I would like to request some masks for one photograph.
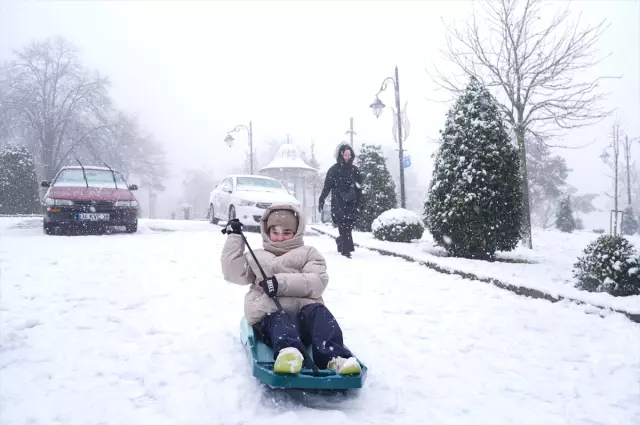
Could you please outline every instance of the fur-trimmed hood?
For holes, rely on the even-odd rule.
[[[337,147],[335,152],[336,162],[339,164],[346,164],[343,158],[343,154],[347,149],[351,151],[351,159],[349,163],[347,163],[351,165],[354,164],[354,163],[356,156],[355,152],[351,146],[349,144],[345,143],[340,143]]]
[[[289,203],[274,203],[266,209],[260,221],[260,231],[262,236],[264,249],[276,255],[280,255],[293,249],[304,245],[303,237],[306,229],[306,224],[301,210],[293,204]],[[298,225],[293,238],[286,241],[276,242],[271,242],[269,235],[269,230],[267,226],[267,222],[270,214],[277,210],[287,210],[292,212],[298,220]]]

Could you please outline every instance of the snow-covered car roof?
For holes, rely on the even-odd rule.
[[[277,179],[270,177],[262,175],[242,174],[230,174],[232,175],[228,175],[224,178],[235,178],[239,177],[256,178],[273,180],[277,180]]]
[[[110,169],[106,167],[87,165],[88,166],[84,166],[84,170],[85,169],[100,170],[106,171],[110,171]],[[61,170],[68,169],[82,169],[83,167],[77,166],[65,166],[61,168]],[[118,172],[120,172],[116,169],[113,169],[113,171]]]

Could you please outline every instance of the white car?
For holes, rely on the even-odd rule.
[[[295,197],[290,194],[280,181],[270,177],[253,175],[230,175],[221,181],[210,194],[208,217],[211,223],[216,224],[221,220],[226,222],[231,219],[238,218],[246,226],[258,226],[265,209],[274,203],[281,202],[292,203],[299,207],[300,203]]]

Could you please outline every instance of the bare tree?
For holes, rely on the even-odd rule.
[[[20,126],[23,139],[37,151],[45,179],[51,179],[70,154],[99,132],[108,130],[106,113],[111,105],[107,93],[108,80],[86,70],[81,65],[74,47],[62,37],[29,44],[21,51],[15,53],[16,57],[5,70],[4,91],[7,99],[5,107],[11,112]]]
[[[210,207],[209,202],[210,193],[214,188],[216,183],[214,170],[208,166],[199,168],[189,168],[184,171],[184,178],[182,182],[183,189],[183,193],[182,197],[183,203],[190,204],[193,208],[193,218],[208,216]]]
[[[140,187],[150,187],[154,192],[165,190],[163,183],[168,179],[165,152],[152,135],[144,135],[136,118],[120,111],[110,120],[109,131],[100,133],[88,138],[83,148],[91,159],[100,163],[105,162],[110,166],[117,168],[128,178],[129,175],[134,175],[142,180]]]
[[[606,195],[614,200],[614,215],[615,215],[613,228],[615,234],[617,227],[618,220],[619,200],[621,195],[620,172],[621,164],[620,164],[622,144],[620,138],[620,123],[616,120],[612,127],[611,142],[603,152],[600,157],[604,163],[608,165],[614,173],[607,176],[613,180],[613,194],[606,193]]]
[[[611,111],[606,111],[599,107],[599,102],[605,95],[598,92],[600,82],[605,76],[588,81],[578,81],[577,74],[592,67],[602,60],[595,58],[597,40],[606,29],[605,21],[581,29],[579,20],[570,23],[569,4],[562,10],[554,15],[550,22],[543,23],[539,17],[542,13],[543,0],[501,0],[493,2],[482,2],[486,16],[477,18],[475,12],[471,21],[461,29],[447,27],[447,48],[443,53],[446,60],[456,66],[462,72],[457,75],[435,69],[435,75],[430,75],[439,86],[453,93],[458,93],[465,87],[469,76],[474,76],[496,94],[502,110],[514,133],[520,152],[524,207],[523,242],[532,249],[530,208],[525,140],[527,134],[549,136],[560,131],[592,124],[610,115]]]
[[[168,172],[168,166],[165,152],[150,134],[139,139],[137,143],[138,150],[144,154],[137,157],[132,169],[132,172],[141,177],[141,187],[148,186],[155,192],[166,190],[164,183],[171,177]]]
[[[529,194],[530,198],[532,222],[536,223],[545,229],[554,225],[556,207],[558,207],[566,185],[566,180],[570,171],[565,159],[558,155],[554,156],[542,137],[529,134],[525,138],[527,161],[527,174],[529,181]]]
[[[6,77],[6,73],[2,72],[2,68],[0,68],[0,147],[5,145],[14,138],[17,128],[14,110],[9,108],[9,103],[8,86]]]
[[[7,143],[9,135],[10,125],[10,117],[8,108],[5,107],[6,103],[6,95],[4,92],[4,87],[0,79],[0,147]]]
[[[554,221],[559,203],[557,199],[546,198],[542,199],[539,205],[537,205],[537,213],[533,218],[537,220],[537,224],[543,229],[548,229],[554,226]]]
[[[630,172],[630,184],[632,191],[632,205],[633,209],[636,213],[640,213],[640,170],[637,166],[632,168]]]

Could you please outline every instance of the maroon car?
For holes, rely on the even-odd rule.
[[[71,166],[62,168],[51,182],[45,181],[40,185],[48,188],[44,201],[44,213],[43,228],[46,234],[52,234],[56,229],[85,228],[105,228],[109,226],[125,226],[127,232],[132,233],[137,231],[138,218],[138,203],[132,191],[139,189],[136,185],[128,185],[121,173],[110,168],[91,166]]]

